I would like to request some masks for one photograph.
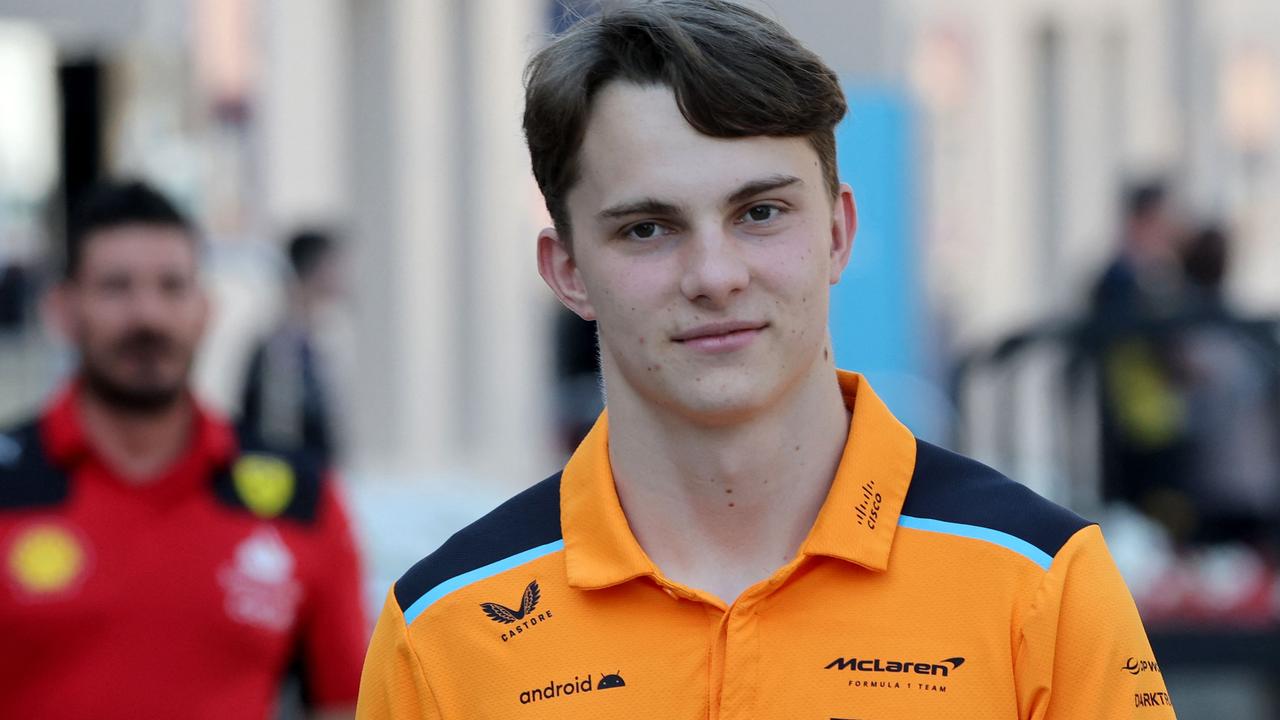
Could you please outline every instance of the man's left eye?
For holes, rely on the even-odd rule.
[[[758,205],[752,207],[744,214],[743,219],[752,222],[766,222],[775,218],[780,211],[776,206],[770,205]]]

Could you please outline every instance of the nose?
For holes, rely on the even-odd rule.
[[[684,270],[681,279],[681,290],[685,297],[697,304],[718,308],[725,307],[735,295],[746,288],[750,280],[750,272],[739,244],[733,235],[718,226],[698,231],[692,235],[685,248]]]
[[[130,306],[131,314],[137,324],[153,327],[162,326],[172,314],[173,310],[172,305],[163,289],[159,287],[154,287],[149,284],[137,283],[133,289]]]

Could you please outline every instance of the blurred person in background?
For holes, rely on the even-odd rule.
[[[332,374],[318,340],[319,315],[343,292],[340,249],[328,233],[310,229],[294,235],[287,246],[292,276],[289,286],[285,318],[281,324],[252,354],[244,386],[239,427],[242,433],[275,447],[310,452],[323,462],[332,462],[336,453],[333,418]]]
[[[1185,311],[1187,297],[1180,250],[1181,230],[1166,186],[1158,180],[1138,183],[1126,192],[1119,249],[1092,289],[1088,349],[1100,374],[1099,401],[1101,412],[1104,497],[1126,501],[1159,520],[1177,536],[1187,536],[1193,523],[1194,511],[1185,492],[1190,448],[1185,366],[1177,348],[1177,334],[1165,325]]]
[[[554,333],[556,353],[556,377],[557,447],[568,457],[590,430],[603,407],[595,324],[584,320],[561,306],[557,311],[554,323]]]
[[[1214,224],[1206,224],[1196,229],[1181,245],[1180,257],[1187,288],[1189,308],[1194,312],[1228,313],[1225,294],[1225,287],[1230,259],[1229,255],[1231,240],[1225,227]]]
[[[50,297],[50,311],[79,355],[77,372],[36,418],[0,435],[0,718],[270,718],[285,674],[296,666],[317,716],[349,717],[354,703],[367,628],[361,606],[357,553],[331,476],[309,458],[241,445],[228,424],[199,403],[188,386],[192,363],[208,317],[208,301],[200,283],[197,230],[167,199],[141,182],[104,183],[91,190],[71,219],[64,276]]]
[[[1097,280],[1092,292],[1092,307],[1098,315],[1121,315],[1128,316],[1168,312],[1181,295],[1183,286],[1178,240],[1180,236],[1178,221],[1170,202],[1168,190],[1162,182],[1154,180],[1136,184],[1128,190],[1124,203],[1123,226],[1117,253]]]
[[[9,261],[6,257],[0,256],[0,335],[9,332],[17,332],[21,329],[27,317],[27,301],[29,297],[30,277],[28,268],[18,262]]]
[[[564,305],[597,325],[607,408],[561,472],[531,488],[457,534],[393,584],[366,659],[358,715],[369,718],[552,717],[794,717],[1172,718],[1168,696],[1134,605],[1096,527],[974,461],[918,440],[893,417],[862,375],[836,370],[828,326],[829,293],[849,261],[856,220],[853,192],[836,177],[834,129],[847,110],[837,75],[777,24],[741,6],[717,0],[660,0],[626,5],[582,21],[535,55],[527,71],[524,125],[534,171],[555,224],[538,235],[539,272]]]
[[[1197,514],[1193,538],[1206,543],[1242,542],[1274,552],[1280,509],[1280,390],[1277,386],[1276,357],[1266,355],[1267,342],[1260,342],[1231,321],[1235,317],[1225,297],[1224,287],[1229,266],[1231,238],[1224,226],[1207,225],[1197,229],[1183,245],[1182,261],[1187,282],[1187,312],[1203,316],[1208,322],[1196,324],[1180,338],[1179,347],[1186,369],[1191,463],[1187,490]]]

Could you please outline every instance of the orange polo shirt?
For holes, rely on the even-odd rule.
[[[719,718],[738,720],[817,718],[821,720],[1171,718],[1175,715],[1138,615],[1098,528],[978,463],[917,440],[896,420],[859,375],[840,373],[841,389],[852,416],[847,444],[827,499],[795,559],[727,605],[717,598],[665,578],[634,538],[617,496],[607,453],[608,419],[604,414],[560,474],[541,482],[460,532],[402,576],[389,594],[366,658],[358,709],[361,718],[585,718],[638,719]]]

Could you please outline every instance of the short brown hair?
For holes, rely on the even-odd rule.
[[[684,118],[701,134],[722,138],[763,136],[807,138],[819,156],[832,197],[838,193],[834,129],[848,108],[836,74],[777,23],[749,9],[724,0],[648,0],[609,10],[583,20],[537,53],[525,72],[526,100],[523,123],[535,176],[557,229],[567,238],[570,230],[565,197],[579,179],[579,153],[596,93],[610,81],[669,86]]]
[[[151,185],[136,179],[102,180],[91,186],[78,197],[68,221],[65,261],[62,268],[64,279],[72,280],[79,272],[88,242],[97,233],[122,226],[136,224],[173,228],[181,231],[196,245],[196,235],[193,223],[171,200]]]

